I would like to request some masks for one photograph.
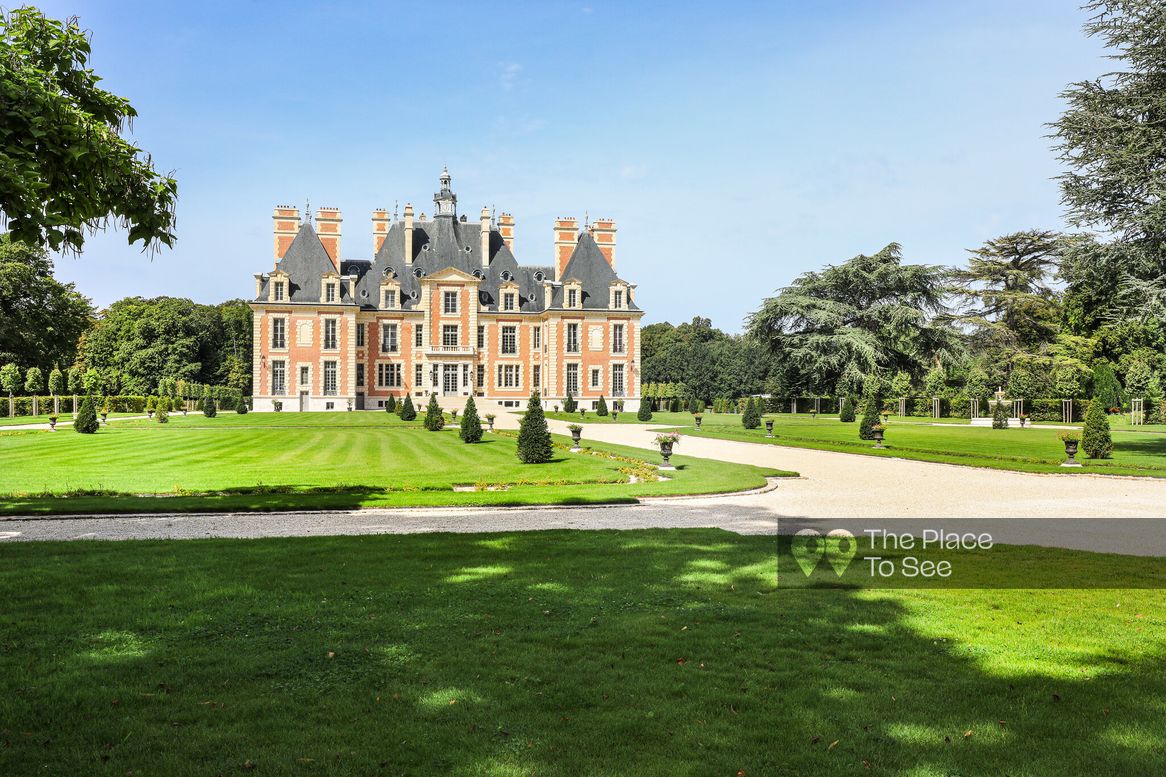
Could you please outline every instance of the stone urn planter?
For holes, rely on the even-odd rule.
[[[883,424],[888,423],[889,419],[889,411],[883,410],[881,414]]]
[[[48,418],[50,427],[50,431],[55,431],[57,422],[59,417],[53,415]]]
[[[273,412],[281,412],[283,408],[283,402],[278,400],[273,402]],[[187,410],[184,403],[183,410],[183,414],[185,417]]]
[[[1024,429],[1028,420],[1028,415],[1020,415],[1019,418],[1020,427]]]
[[[700,414],[695,414],[694,418],[695,429],[700,431],[702,423],[702,417]]]
[[[155,411],[153,410],[147,410],[147,415],[148,419],[153,419]]]
[[[1076,461],[1075,457],[1078,451],[1080,439],[1075,433],[1066,433],[1061,435],[1067,459],[1060,465],[1064,467],[1082,467],[1081,463]]]
[[[871,429],[874,442],[873,448],[878,449],[885,449],[884,440],[885,428],[880,424],[875,424]]]
[[[485,416],[488,426],[488,431],[493,432],[494,428],[495,414],[488,414]]]
[[[100,418],[102,424],[107,425],[108,423],[107,419],[108,413],[104,411],[99,414]]]
[[[679,439],[679,435],[674,433],[656,435],[655,442],[658,444],[662,459],[662,463],[658,468],[661,470],[675,470],[675,467],[671,465],[670,460],[673,450],[674,445],[678,443]]]
[[[580,443],[583,427],[576,424],[572,424],[567,426],[572,438],[572,443],[571,452],[578,452],[581,450]]]
[[[618,420],[619,410],[617,410],[613,409],[611,413],[613,422],[615,422]]]
[[[767,438],[773,438],[773,431],[774,421],[770,419],[765,421],[766,435]]]
[[[580,419],[585,418],[586,412],[587,411],[583,408],[579,408]]]

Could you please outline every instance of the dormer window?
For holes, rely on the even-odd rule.
[[[514,311],[516,308],[516,295],[512,292],[503,293],[503,311]]]
[[[285,284],[283,280],[274,281],[272,297],[273,301],[283,301],[285,298]]]
[[[618,289],[613,292],[613,309],[622,309],[624,306],[624,294],[623,290]]]
[[[566,307],[570,308],[574,308],[578,307],[578,289],[572,288],[567,290],[567,302]]]
[[[324,290],[325,292],[325,297],[324,301],[327,303],[332,303],[336,302],[337,296],[337,284],[333,282],[329,282],[325,284]]]
[[[394,289],[385,289],[383,292],[383,307],[387,309],[395,309],[398,304],[397,291]]]

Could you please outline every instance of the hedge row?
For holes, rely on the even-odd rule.
[[[135,413],[145,413],[146,396],[136,395],[120,395],[107,397],[96,397],[99,411],[102,399],[108,399],[110,403],[110,412]],[[0,396],[0,418],[11,417],[32,416],[34,407],[33,397],[13,397],[10,405],[7,397]],[[40,415],[52,414],[54,407],[53,396],[37,396],[36,405]],[[217,403],[220,408],[234,409],[238,404],[239,392],[235,391],[233,397],[227,392],[223,392]],[[60,395],[59,400],[59,414],[70,414],[74,412],[73,395]],[[197,409],[198,399],[186,400],[190,409]],[[84,397],[78,395],[78,407]],[[176,408],[181,411],[181,404]]]

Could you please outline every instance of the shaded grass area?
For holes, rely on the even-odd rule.
[[[570,454],[560,449],[547,465],[521,465],[513,437],[487,434],[478,445],[463,445],[453,427],[433,433],[384,413],[316,413],[274,421],[277,414],[235,415],[228,424],[194,415],[163,425],[147,421],[124,421],[91,435],[31,431],[0,434],[0,514],[29,514],[219,510],[350,509],[359,507],[464,506],[618,503],[635,501],[639,497],[734,491],[764,486],[766,474],[783,474],[751,466],[680,457],[667,480],[656,479],[655,458],[641,450],[609,445],[592,446],[603,455]],[[243,424],[257,417],[261,426]]]
[[[683,775],[1004,774],[1153,774],[1166,755],[1166,595],[1161,591],[898,591],[776,590],[773,539],[708,530],[637,531],[0,545],[0,678],[0,773],[201,774]],[[1127,559],[1063,551],[1067,565],[1088,557],[1128,574]],[[1004,567],[1023,563],[1023,548],[1001,554]]]
[[[753,430],[743,429],[740,415],[722,414],[704,414],[701,431],[697,432],[691,415],[686,413],[657,413],[650,425],[678,430],[688,434],[759,443],[948,463],[1005,470],[1067,474],[1082,473],[1166,477],[1166,435],[1143,431],[1112,431],[1114,446],[1112,459],[1090,460],[1081,453],[1077,458],[1084,466],[1078,469],[1067,469],[1059,466],[1065,459],[1063,442],[1058,438],[1062,430],[1037,427],[998,430],[961,424],[934,424],[891,417],[886,430],[886,450],[873,449],[871,442],[858,439],[858,423],[841,423],[836,416],[820,416],[816,419],[801,415],[771,414],[762,418],[774,420],[774,438],[767,438],[764,426]]]

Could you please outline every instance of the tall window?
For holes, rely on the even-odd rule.
[[[377,365],[377,386],[383,388],[387,387],[392,388],[400,387],[402,384],[402,369],[400,364],[386,364],[382,363]]]
[[[484,349],[485,347],[486,333],[484,325],[478,325],[477,332],[477,349]]]
[[[567,392],[576,397],[579,393],[579,364],[566,364],[566,384]]]
[[[306,365],[300,365],[298,377],[298,386],[302,389],[310,389],[310,368]]]
[[[365,365],[359,362],[356,366],[356,385],[362,387],[365,385]]]
[[[517,335],[515,326],[503,326],[501,329],[501,353],[504,355],[517,355]]]
[[[399,350],[398,335],[398,328],[397,324],[387,324],[382,324],[381,353],[394,353]]]
[[[285,296],[285,286],[284,281],[275,281],[273,291],[273,301],[283,301]]]
[[[592,368],[590,374],[590,387],[592,390],[601,388],[601,370],[598,368]]]
[[[623,290],[615,290],[613,293],[613,307],[617,309],[621,309],[624,307],[623,302]]]
[[[541,326],[536,326],[532,328],[532,346],[535,351],[541,349]]]
[[[323,347],[326,349],[338,349],[337,334],[337,320],[329,318],[324,320],[324,340]]]
[[[456,314],[458,311],[458,291],[443,291],[443,314]]]
[[[325,303],[332,303],[336,301],[337,284],[333,283],[325,283]]]
[[[394,289],[385,289],[383,292],[383,307],[387,309],[395,309],[397,306],[397,291]]]
[[[478,364],[476,370],[476,384],[477,388],[485,388],[485,365],[481,364]]]
[[[508,292],[503,295],[503,311],[513,311],[515,308],[515,294],[511,292]]]
[[[624,330],[624,324],[614,324],[612,331],[612,350],[616,353],[625,353]]]
[[[271,393],[274,395],[282,395],[286,393],[286,363],[282,360],[274,360],[271,364]]]
[[[619,397],[623,396],[625,392],[625,369],[623,364],[614,364],[612,367],[612,395]]]
[[[532,389],[541,389],[541,365],[534,365],[532,371]]]
[[[424,343],[424,336],[423,332],[424,328],[423,324],[417,323],[414,327],[414,345],[417,349],[423,347]]]
[[[457,324],[451,325],[447,324],[442,326],[442,346],[455,347],[459,345],[459,328]]]
[[[326,396],[333,396],[337,395],[337,361],[325,361],[323,366],[324,370],[323,393]]]
[[[566,352],[571,353],[579,353],[580,349],[579,338],[579,324],[575,323],[568,323],[566,330]]]
[[[272,329],[272,339],[271,348],[286,348],[286,319],[280,318],[271,319]]]
[[[356,324],[355,331],[356,347],[365,347],[365,328],[363,324]]]
[[[415,364],[414,385],[415,388],[420,388],[423,383],[423,368],[421,364]]]
[[[578,297],[578,290],[573,288],[568,290],[568,296],[567,307],[573,308],[577,307]]]

